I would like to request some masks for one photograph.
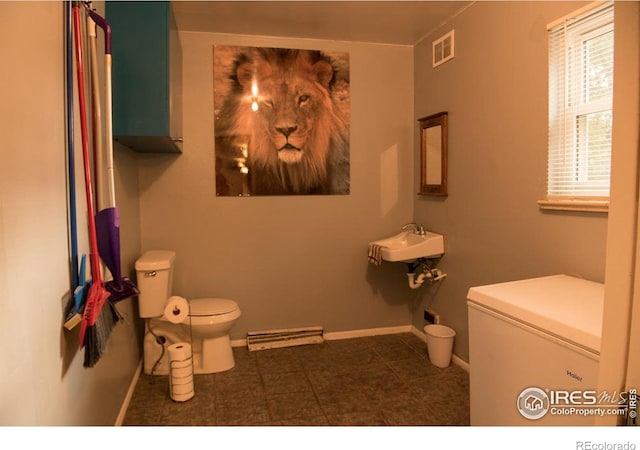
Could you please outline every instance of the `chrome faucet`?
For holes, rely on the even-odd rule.
[[[413,222],[405,224],[402,228],[402,230],[405,230],[410,227],[412,228],[415,234],[421,235],[425,235],[426,233],[423,226],[414,222]]]

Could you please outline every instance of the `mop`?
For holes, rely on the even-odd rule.
[[[113,156],[112,107],[112,93],[111,70],[112,61],[111,46],[111,29],[106,20],[90,8],[88,4],[84,3],[90,17],[104,32],[105,38],[105,77],[106,93],[105,104],[106,166],[108,183],[107,202],[107,207],[100,210],[96,217],[96,222],[99,252],[102,260],[109,270],[113,279],[106,283],[106,288],[110,293],[110,301],[114,302],[140,294],[136,285],[128,278],[121,275],[119,218],[119,209],[116,207]],[[103,158],[100,153],[97,159]]]

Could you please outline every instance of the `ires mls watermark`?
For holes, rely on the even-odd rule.
[[[593,390],[576,390],[572,391],[543,389],[536,387],[530,387],[523,390],[517,398],[517,409],[523,417],[530,420],[536,420],[540,419],[548,414],[560,416],[572,415],[589,416],[604,416],[608,415],[627,416],[628,421],[633,421],[629,424],[635,424],[637,416],[637,392],[635,388],[631,389],[627,392],[623,392],[610,394],[605,391],[598,393]]]

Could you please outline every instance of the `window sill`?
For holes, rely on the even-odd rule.
[[[608,200],[563,199],[562,199],[548,199],[544,200],[541,200],[537,202],[540,209],[545,210],[568,211],[584,212],[603,213],[608,213],[609,204]]]

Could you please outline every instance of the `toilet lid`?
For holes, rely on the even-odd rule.
[[[219,298],[201,298],[199,299],[194,299],[190,300],[190,316],[208,316],[224,314],[231,312],[239,308],[236,302],[232,300]]]

